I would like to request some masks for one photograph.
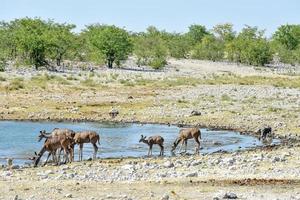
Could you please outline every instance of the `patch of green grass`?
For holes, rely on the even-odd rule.
[[[0,75],[0,79],[1,83],[2,81],[6,81],[6,78],[1,76]]]
[[[118,73],[113,73],[111,74],[110,75],[111,79],[116,80],[118,80],[116,79],[120,76],[119,75]]]
[[[11,80],[9,84],[9,85],[6,86],[6,89],[11,91],[16,90],[23,89],[25,87],[24,84],[24,79],[22,78],[15,78]]]
[[[81,81],[80,82],[81,85],[88,87],[96,87],[98,84],[91,78],[86,78],[85,80]]]
[[[125,86],[131,86],[131,87],[136,85],[136,84],[128,79],[123,79],[119,81],[121,82],[120,83]]]
[[[67,77],[67,80],[72,81],[72,80],[77,81],[79,79],[75,77],[76,76],[71,75]]]
[[[280,112],[283,110],[281,108],[271,107],[270,107],[266,110],[269,112],[273,112],[278,113],[276,112]]]
[[[221,100],[224,101],[231,101],[232,99],[229,95],[225,94],[224,93],[221,97]]]

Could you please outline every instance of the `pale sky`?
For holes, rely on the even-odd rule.
[[[160,29],[164,29],[171,32],[183,32],[187,31],[188,26],[192,24],[201,24],[207,26],[210,30],[215,24],[229,22],[233,23],[236,30],[239,30],[246,24],[253,26],[257,26],[262,29],[267,29],[267,35],[270,35],[279,25],[288,23],[291,24],[300,24],[300,0],[105,0],[14,0],[0,0],[0,20],[8,21],[16,18],[27,17],[40,17],[43,19],[54,19],[55,21],[72,23],[76,25],[78,30],[83,29],[85,25],[94,23],[113,24],[125,28],[130,31],[144,31],[150,25],[154,25]]]

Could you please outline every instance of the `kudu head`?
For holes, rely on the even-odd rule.
[[[44,130],[40,131],[40,132],[38,136],[38,142],[39,142],[44,138],[49,138],[51,135],[51,133],[47,133],[45,132],[47,131]]]
[[[172,154],[175,150],[178,144],[178,139],[176,139],[173,144],[171,148],[171,149]]]
[[[145,136],[141,135],[141,137],[139,141],[140,143],[144,141],[145,141],[145,140],[147,136]]]

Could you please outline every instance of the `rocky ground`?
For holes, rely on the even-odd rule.
[[[186,156],[158,158],[100,160],[69,164],[57,167],[53,166],[8,170],[3,167],[0,171],[0,199],[160,199],[270,199],[300,199],[300,148],[298,143],[300,131],[300,80],[296,73],[287,73],[279,74],[272,69],[188,60],[170,60],[167,69],[158,72],[127,68],[110,70],[100,69],[93,72],[81,71],[70,71],[65,73],[25,70],[12,70],[0,74],[0,119],[35,120],[73,120],[147,122],[181,124],[199,124],[204,127],[234,129],[250,134],[265,125],[272,126],[276,137],[284,138],[285,146],[232,153],[222,153],[200,156]],[[120,113],[114,119],[108,114],[114,109]]]
[[[222,199],[228,195],[233,198],[244,199],[300,199],[300,145],[297,145],[263,149],[231,153],[219,153],[202,156],[182,156],[159,158],[121,159],[102,160],[78,162],[57,167],[51,166],[32,168],[22,168],[10,170],[4,169],[0,170],[0,185],[2,193],[0,199],[13,199],[17,194],[19,199],[66,199],[70,198],[79,199]]]

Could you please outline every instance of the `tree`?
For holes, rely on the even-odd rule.
[[[95,25],[88,26],[86,32],[88,40],[97,52],[97,53],[101,55],[105,58],[108,68],[112,68],[114,63],[118,65],[120,64],[120,62],[128,58],[129,55],[132,51],[132,42],[128,33],[123,29],[119,28],[115,26],[101,25],[97,24]]]
[[[11,22],[11,26],[13,29],[13,35],[15,40],[17,41],[18,47],[23,58],[27,59],[29,63],[34,65],[37,70],[39,66],[48,65],[48,63],[46,60],[46,52],[49,45],[48,38],[47,40],[46,34],[49,29],[48,23],[49,24],[53,23],[50,21],[47,22],[37,18],[36,19],[24,18],[22,19],[17,19]]]
[[[149,65],[153,67],[154,69],[158,69],[163,67],[167,64],[166,60],[167,54],[168,51],[166,41],[162,39],[162,38],[158,31],[154,31],[153,27],[150,27],[146,33],[142,33],[138,34],[135,38],[134,47],[134,52],[138,59],[137,64],[140,65]]]
[[[189,30],[187,34],[187,37],[189,41],[192,46],[200,42],[201,42],[201,41],[204,36],[209,34],[209,33],[206,28],[206,27],[202,25],[198,25],[194,24],[194,25],[189,26]]]
[[[189,56],[189,52],[191,48],[191,47],[186,36],[187,35],[177,34],[172,34],[167,42],[168,48],[169,53],[171,57],[178,58],[186,58]]]
[[[74,45],[75,40],[76,40],[75,36],[71,31],[76,27],[75,25],[67,24],[63,24],[53,23],[49,28],[49,29],[45,34],[46,39],[49,44],[48,52],[50,58],[56,61],[56,66],[60,66],[62,61],[68,52],[71,48],[75,48]]]
[[[201,59],[205,59],[215,61],[222,60],[224,56],[224,46],[221,40],[220,40],[214,37],[216,36],[211,35],[208,35],[204,36],[201,42],[195,46],[192,52],[192,58]]]
[[[298,63],[299,63],[300,57],[300,53],[299,55],[300,49],[300,25],[283,25],[278,28],[278,29],[274,34],[272,38],[271,45],[272,43],[272,49],[279,57],[281,61],[281,62],[288,63],[294,65]]]
[[[270,48],[270,44],[264,36],[264,31],[259,30],[255,27],[246,26],[239,34],[237,37],[230,42],[226,44],[225,50],[226,52],[227,58],[231,61],[244,63],[250,65],[263,65],[269,63],[272,57],[272,53]]]
[[[286,47],[287,50],[295,50],[300,43],[300,25],[283,25],[278,28],[278,30],[274,33],[273,38],[274,40],[279,42]]]
[[[233,25],[229,23],[224,23],[226,24],[219,24],[213,27],[213,31],[218,39],[219,39],[224,42],[228,42],[232,41],[235,37],[235,32],[233,30]]]

